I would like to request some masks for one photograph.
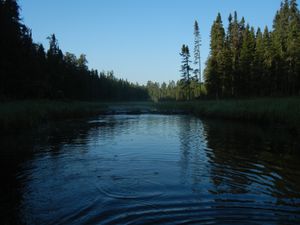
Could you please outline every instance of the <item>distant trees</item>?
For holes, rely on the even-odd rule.
[[[266,26],[263,33],[259,27],[257,30],[245,23],[244,17],[239,22],[236,11],[233,17],[230,14],[227,32],[225,33],[222,22],[221,16],[219,13],[213,24],[211,32],[210,54],[206,64],[205,75],[205,84],[208,95],[215,98],[234,97],[267,96],[277,96],[296,95],[300,94],[300,15],[296,0],[285,0],[281,5],[275,16],[273,23],[273,29],[271,32]]]
[[[1,31],[0,40],[0,47],[1,51],[0,58],[0,99],[17,99],[32,98],[65,99],[88,100],[146,100],[150,97],[147,92],[146,87],[137,85],[121,79],[117,79],[112,72],[104,72],[98,73],[98,70],[88,70],[86,55],[82,54],[78,58],[73,54],[68,52],[64,54],[60,48],[56,36],[53,34],[48,37],[49,43],[49,48],[46,52],[43,45],[34,43],[31,34],[31,30],[21,22],[19,12],[19,7],[16,0],[0,0],[0,27]]]
[[[187,89],[184,89],[183,86],[182,81],[180,80],[176,82],[172,80],[167,83],[164,82],[160,84],[161,83],[149,81],[148,80],[146,88],[152,101],[174,101],[172,100],[182,101],[187,100],[187,93],[188,95]],[[200,84],[195,81],[191,81],[191,99],[195,99],[200,91]],[[203,84],[201,88],[203,95],[205,94],[205,88]]]

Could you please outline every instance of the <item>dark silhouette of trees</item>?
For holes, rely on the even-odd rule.
[[[291,96],[300,94],[300,14],[296,0],[284,0],[274,18],[272,30],[267,27],[263,30],[259,28],[256,30],[245,22],[244,18],[239,20],[236,12],[228,17],[228,27],[225,31],[220,13],[212,25],[211,33],[210,54],[206,63],[206,67],[204,71],[205,87],[201,84],[200,47],[201,43],[198,21],[194,22],[194,62],[197,67],[194,71],[191,67],[190,53],[187,45],[183,45],[181,51],[182,62],[181,69],[182,79],[177,82],[162,83],[148,82],[146,86],[131,83],[126,80],[116,78],[112,71],[102,72],[88,68],[88,61],[86,55],[82,54],[78,57],[70,52],[63,53],[59,45],[57,37],[53,34],[48,37],[50,47],[46,50],[43,45],[32,42],[32,31],[20,20],[19,7],[16,0],[0,0],[0,27],[1,31],[0,40],[0,100],[19,99],[44,99],[101,100],[145,100],[149,98],[156,101],[163,100],[190,100],[199,97],[201,92],[212,98],[235,98],[269,96]]]
[[[284,0],[281,5],[274,18],[272,32],[266,26],[263,33],[259,27],[255,32],[255,29],[249,25],[245,25],[245,20],[243,17],[239,22],[236,11],[233,17],[230,14],[228,28],[226,34],[224,30],[220,14],[217,17],[212,26],[211,33],[210,55],[206,63],[205,76],[205,83],[208,95],[215,98],[265,96],[288,96],[300,94],[300,14],[296,0]]]
[[[223,70],[224,58],[222,52],[223,52],[225,37],[225,32],[223,26],[222,20],[220,15],[219,13],[211,29],[211,41],[210,46],[211,50],[210,55],[211,55],[207,62],[205,72],[205,76],[208,94],[209,93],[213,95],[218,99],[222,92],[222,82],[221,82]]]
[[[30,30],[25,27],[20,21],[19,11],[19,7],[16,1],[10,0],[1,0],[0,9],[0,28],[1,26],[0,45],[1,51],[0,58],[1,86],[0,95],[8,95],[12,91],[14,96],[20,96],[20,93],[25,91],[24,90],[28,84],[27,81],[29,77],[23,76],[22,73],[28,69],[25,63],[32,56],[33,46],[29,44],[31,41],[31,34]]]
[[[180,55],[182,58],[181,70],[182,79],[177,82],[171,81],[168,85],[151,82],[149,81],[147,85],[147,89],[151,99],[156,101],[173,100],[183,100],[196,99],[199,95],[200,91],[203,93],[200,98],[240,98],[274,96],[291,96],[300,94],[300,14],[296,0],[284,0],[276,14],[273,23],[273,29],[271,30],[266,26],[263,31],[259,28],[256,30],[247,23],[243,17],[239,20],[237,12],[229,15],[228,20],[228,27],[225,32],[221,16],[219,13],[211,28],[210,54],[206,63],[206,67],[204,71],[205,87],[198,83],[197,79],[191,75],[190,56],[187,46],[183,44]],[[195,38],[194,55],[196,66],[200,61],[200,35],[197,20],[194,25],[194,34]],[[198,76],[200,68],[197,67],[193,72]]]
[[[32,39],[31,30],[24,25],[20,19],[18,2],[15,0],[0,0],[0,28],[2,31],[0,37],[0,47],[1,51],[0,58],[0,100],[11,99],[19,99],[34,98],[85,100],[114,100],[118,101],[127,100],[146,100],[149,98],[146,87],[131,83],[125,80],[117,79],[112,72],[102,72],[100,73],[96,70],[89,70],[86,55],[82,54],[78,58],[73,54],[68,52],[64,54],[60,47],[56,36],[53,34],[48,37],[49,43],[49,48],[46,52],[42,44],[34,43]]]

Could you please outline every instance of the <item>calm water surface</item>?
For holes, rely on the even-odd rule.
[[[41,130],[27,133],[16,137],[7,136],[1,138],[1,159],[0,220],[1,224],[124,224],[300,224],[300,149],[299,140],[288,135],[280,128],[261,128],[254,125],[220,121],[202,120],[188,116],[138,115],[114,115],[95,118],[88,120],[73,120],[56,123]]]

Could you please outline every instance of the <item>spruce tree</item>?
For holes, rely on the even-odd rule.
[[[300,74],[300,15],[297,4],[296,0],[291,0],[290,4],[289,13],[289,21],[287,37],[286,63],[288,67],[288,71],[287,71],[289,94],[292,95],[299,94],[300,92],[299,88]]]
[[[249,96],[251,92],[253,92],[254,87],[253,82],[252,75],[254,58],[255,44],[254,30],[252,27],[250,31],[250,28],[248,24],[247,26],[243,31],[242,44],[239,63],[240,73],[241,73],[240,80],[239,89],[240,87],[240,93],[244,96]]]
[[[237,16],[237,12],[234,12],[234,16],[233,21],[231,25],[230,34],[229,33],[230,41],[230,45],[232,56],[232,81],[233,91],[232,89],[233,96],[237,96],[239,95],[240,87],[239,89],[240,78],[239,67],[240,47],[240,28]]]
[[[232,19],[233,19],[232,15],[230,12],[228,19],[228,27],[225,40],[224,49],[223,48],[224,59],[225,59],[223,68],[224,72],[223,78],[224,80],[224,95],[228,97],[233,97],[235,93],[234,84],[234,80],[233,61],[233,52],[232,37],[233,33],[232,31],[233,27],[233,23]]]
[[[222,53],[224,45],[225,35],[225,33],[220,13],[219,13],[215,21],[214,22],[212,27],[210,37],[211,35],[210,50],[210,55],[206,64],[205,77],[206,86],[208,94],[217,98],[221,97],[222,90],[222,86],[223,86],[221,82],[222,80],[222,66],[221,66],[223,62],[220,62],[223,60]]]
[[[202,81],[201,66],[201,56],[200,51],[201,43],[201,39],[198,22],[196,21],[195,20],[194,27],[194,39],[195,37],[194,44],[194,63],[196,67],[194,70],[195,77],[196,81],[197,81],[201,84],[199,86],[200,88],[200,95],[201,93],[201,85]]]
[[[265,75],[264,61],[264,57],[265,51],[264,53],[263,35],[260,28],[258,28],[256,34],[256,40],[254,56],[253,75],[254,85],[256,89],[256,95],[260,96],[264,95],[264,89],[267,84],[264,77]]]
[[[220,67],[220,71],[222,72],[221,80],[222,86],[222,96],[225,97],[232,97],[233,95],[233,88],[232,83],[233,85],[232,79],[233,81],[232,74],[232,53],[230,47],[229,37],[230,36],[226,35],[224,46],[221,53]]]
[[[273,64],[271,69],[272,71],[272,75],[271,79],[272,85],[272,95],[281,94],[283,93],[288,94],[289,90],[289,76],[287,72],[289,70],[288,66],[285,61],[286,56],[287,44],[287,39],[289,20],[289,0],[285,0],[281,4],[280,10],[276,13],[273,23],[273,30],[271,34],[272,49],[269,50],[270,52],[272,50]]]
[[[264,57],[263,63],[264,65],[264,81],[265,87],[264,85],[265,92],[264,90],[265,95],[269,96],[274,95],[275,89],[275,85],[274,72],[276,72],[275,61],[276,60],[274,56],[275,55],[275,51],[273,47],[273,41],[272,36],[271,38],[272,33],[270,33],[268,27],[266,26],[264,30],[263,37]]]
[[[180,55],[182,58],[181,64],[182,62],[181,69],[182,77],[181,81],[182,87],[186,92],[187,90],[187,95],[186,99],[189,100],[191,100],[191,83],[192,79],[191,72],[193,70],[190,65],[191,61],[190,58],[190,54],[189,49],[187,45],[183,45],[181,49],[181,51]]]
[[[47,57],[47,69],[49,72],[49,81],[51,89],[51,97],[54,98],[64,95],[62,92],[64,84],[63,67],[63,54],[60,48],[59,47],[58,41],[54,33],[47,38],[49,41],[49,48],[46,55]]]

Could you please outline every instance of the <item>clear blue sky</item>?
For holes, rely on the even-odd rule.
[[[114,70],[117,77],[144,84],[149,80],[161,82],[180,79],[180,58],[179,54],[182,44],[188,44],[193,50],[193,26],[195,19],[198,20],[202,39],[201,55],[203,68],[209,52],[209,38],[211,25],[220,11],[225,26],[227,26],[227,19],[230,12],[237,11],[240,19],[243,15],[248,23],[255,27],[272,26],[272,21],[276,12],[279,8],[281,0],[149,0],[18,0],[22,10],[21,15],[25,24],[33,30],[33,38],[35,42],[43,43],[46,49],[48,48],[46,37],[53,33],[57,36],[61,50],[78,54],[86,53],[90,68],[101,70]]]

